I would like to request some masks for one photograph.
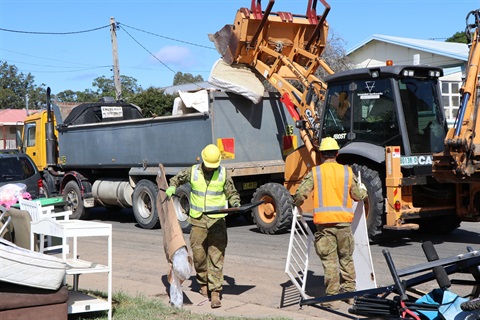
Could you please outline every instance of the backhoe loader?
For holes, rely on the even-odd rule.
[[[479,112],[479,79],[480,71],[479,67],[480,59],[480,9],[469,12],[466,18],[466,33],[470,48],[465,80],[460,90],[461,96],[461,102],[457,117],[452,128],[448,130],[444,142],[444,150],[433,156],[433,175],[438,181],[455,184],[456,192],[456,213],[463,221],[480,221],[480,136],[478,135],[480,122],[478,118]]]
[[[321,57],[326,45],[329,26],[326,19],[330,6],[324,0],[319,1],[326,7],[321,15],[317,15],[317,1],[309,0],[305,15],[286,12],[271,12],[275,0],[270,0],[264,12],[261,8],[261,1],[252,1],[251,9],[238,9],[234,24],[226,26],[210,37],[214,42],[224,62],[232,66],[239,65],[247,66],[280,92],[281,100],[293,118],[304,143],[285,158],[284,184],[266,183],[256,190],[252,201],[265,201],[262,205],[253,210],[253,217],[260,231],[267,234],[283,232],[291,225],[292,211],[292,197],[302,179],[311,168],[321,163],[318,151],[319,140],[324,137],[334,137],[341,147],[338,159],[341,163],[351,165],[356,175],[359,171],[368,190],[368,197],[365,201],[366,207],[368,233],[371,240],[379,239],[384,230],[415,230],[420,229],[438,232],[450,232],[459,226],[465,215],[456,215],[459,205],[455,184],[436,181],[432,175],[432,154],[443,151],[443,142],[448,128],[443,109],[439,78],[444,75],[441,68],[418,65],[393,65],[389,60],[385,66],[350,70],[334,73]],[[315,74],[320,66],[330,75],[321,81]],[[312,212],[312,197],[301,206],[304,213]],[[473,220],[478,220],[478,213]]]

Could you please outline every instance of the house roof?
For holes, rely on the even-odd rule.
[[[440,55],[464,61],[468,61],[468,57],[469,49],[467,44],[459,43],[435,41],[436,40],[426,40],[407,38],[374,34],[369,38],[347,51],[346,55],[348,55],[362,47],[373,41],[378,41],[419,50],[432,53],[433,54]]]
[[[27,113],[25,109],[0,109],[0,125],[10,125],[23,124],[24,121],[27,116]],[[29,110],[29,114],[35,113],[38,111],[36,110]]]

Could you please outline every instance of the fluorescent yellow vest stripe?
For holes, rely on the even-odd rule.
[[[201,164],[191,166],[191,179],[190,210],[190,216],[194,218],[199,218],[203,212],[224,209],[226,204],[226,197],[223,190],[226,179],[226,172],[225,168],[221,166],[215,171],[209,184],[207,184],[201,170]],[[212,218],[220,218],[225,217],[226,214],[217,214],[208,216]]]

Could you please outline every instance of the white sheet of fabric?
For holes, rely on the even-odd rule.
[[[188,92],[178,91],[179,97],[174,100],[174,105],[172,113],[174,115],[179,115],[196,112],[208,112],[208,90],[200,90],[196,92]]]
[[[246,66],[236,65],[229,65],[222,60],[220,58],[212,67],[208,81],[212,84],[228,91],[241,95],[255,103],[259,103],[263,96],[265,89],[263,84],[255,72]]]

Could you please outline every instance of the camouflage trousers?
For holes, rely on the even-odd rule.
[[[225,252],[227,244],[227,231],[225,219],[219,219],[215,222],[207,227],[203,226],[192,225],[190,235],[190,241],[193,257],[194,266],[196,271],[196,278],[199,286],[208,285],[208,291],[221,291],[223,283],[223,269]]]
[[[350,225],[340,225],[331,226],[317,225],[317,231],[315,234],[315,247],[317,255],[320,257],[324,270],[324,275],[325,291],[326,295],[335,295],[342,291],[349,292],[355,291],[356,284],[355,279],[356,277],[352,255],[354,250],[354,239]]]

